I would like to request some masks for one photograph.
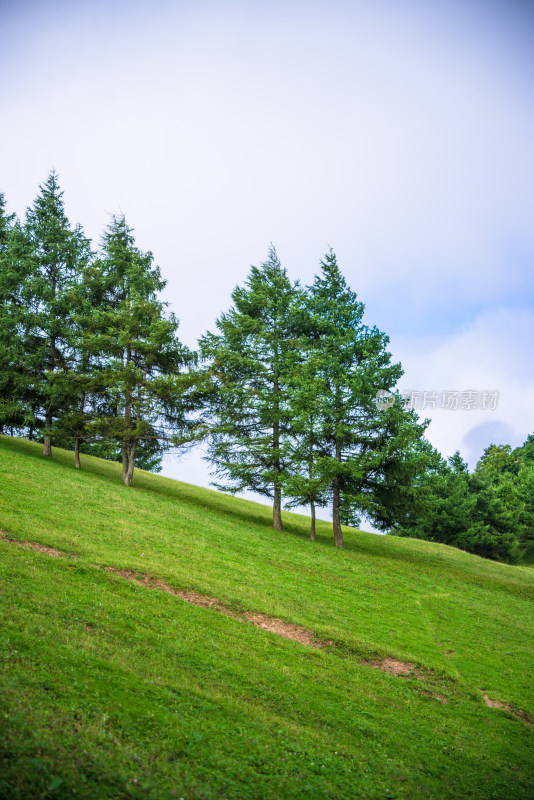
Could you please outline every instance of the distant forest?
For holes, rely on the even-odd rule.
[[[178,340],[178,319],[159,298],[166,283],[150,252],[141,252],[123,215],[112,217],[96,250],[79,225],[72,226],[66,216],[57,174],[52,170],[22,222],[7,212],[4,195],[0,194],[0,432],[42,441],[44,456],[52,456],[52,445],[73,450],[76,468],[81,468],[83,453],[120,461],[124,485],[131,486],[135,466],[159,472],[163,452],[203,444],[218,489],[235,493],[250,489],[273,500],[273,528],[282,530],[281,509],[309,505],[311,513],[311,540],[315,539],[315,508],[331,506],[335,546],[343,547],[342,524],[357,526],[365,515],[380,531],[441,542],[493,559],[518,562],[534,547],[534,435],[520,448],[490,445],[471,474],[458,453],[446,460],[424,438],[428,420],[422,422],[396,389],[403,368],[388,353],[388,336],[363,322],[364,307],[342,275],[333,249],[320,261],[320,272],[309,287],[290,280],[272,245],[265,260],[232,295],[233,305],[215,321],[216,333],[205,333],[194,352]],[[378,402],[377,393],[385,390],[392,402]]]

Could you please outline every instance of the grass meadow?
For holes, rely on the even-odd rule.
[[[316,543],[308,541],[309,519],[285,512],[283,533],[272,530],[270,508],[137,470],[131,489],[120,483],[120,465],[82,455],[82,471],[75,471],[73,453],[54,449],[53,460],[42,458],[40,444],[0,436],[0,798],[14,800],[66,798],[163,798],[204,799],[355,798],[409,800],[482,798],[531,800],[534,795],[534,633],[532,625],[534,570],[495,563],[440,544],[344,530],[345,550],[334,549],[330,525],[318,521]],[[269,616],[313,632],[316,647],[258,628],[244,618],[252,613]],[[121,577],[120,571],[161,580],[178,592],[214,598],[232,613],[195,605],[158,588],[148,588]],[[406,662],[414,668],[397,676],[376,667],[387,659]],[[52,557],[45,548],[61,551],[65,557]],[[23,543],[41,544],[42,553]]]

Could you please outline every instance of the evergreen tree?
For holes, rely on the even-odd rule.
[[[114,216],[103,237],[102,257],[94,266],[91,291],[100,298],[93,310],[84,335],[84,352],[87,360],[93,360],[92,377],[92,391],[96,398],[96,415],[85,424],[85,434],[120,444],[123,481],[128,487],[132,481],[136,456],[142,441],[149,442],[152,459],[171,439],[173,431],[188,428],[187,412],[192,408],[188,396],[187,376],[181,376],[181,368],[192,362],[192,354],[176,337],[178,322],[173,314],[166,313],[165,306],[157,297],[165,284],[150,252],[144,253],[136,247],[132,231],[123,216]]]
[[[313,479],[318,495],[328,486],[332,502],[334,540],[337,547],[343,547],[342,521],[356,521],[362,512],[371,517],[376,524],[386,526],[408,499],[410,483],[422,464],[415,454],[425,426],[418,423],[413,413],[405,411],[398,401],[386,409],[377,408],[376,391],[392,389],[402,374],[401,365],[392,363],[386,348],[388,338],[376,328],[369,328],[363,322],[364,307],[347,285],[338,267],[335,255],[331,249],[321,263],[322,273],[310,288],[308,304],[311,321],[306,345],[308,365],[298,376],[301,387],[296,389],[289,409],[294,425],[306,427],[313,417],[313,436],[317,453]]]
[[[223,491],[238,492],[248,488],[273,499],[273,527],[282,530],[281,503],[287,440],[291,430],[291,421],[287,413],[287,400],[292,349],[297,345],[293,311],[297,294],[278,258],[275,248],[271,246],[267,261],[259,267],[253,266],[244,286],[236,288],[232,295],[234,306],[217,320],[218,334],[207,333],[201,340],[201,352],[211,376],[213,390],[209,396],[209,458],[218,477],[226,479],[225,483],[214,484]]]
[[[72,229],[64,212],[63,193],[60,189],[56,173],[52,171],[32,206],[27,211],[24,226],[15,226],[10,239],[8,260],[17,285],[16,298],[12,304],[13,316],[21,358],[18,367],[20,378],[16,393],[17,402],[23,411],[24,425],[32,433],[36,428],[44,433],[44,455],[50,456],[54,426],[62,415],[69,412],[73,402],[69,383],[63,378],[75,368],[76,356],[75,338],[72,320],[73,309],[72,303],[81,266],[90,256],[89,244],[80,227]]]
[[[17,369],[20,364],[20,348],[18,324],[20,309],[20,277],[12,262],[11,255],[13,234],[15,222],[15,215],[6,213],[5,195],[0,192],[0,434],[7,428],[20,427],[23,421],[20,406],[17,400],[18,390]]]
[[[493,444],[486,448],[475,469],[475,474],[481,476],[486,482],[490,482],[506,507],[509,513],[515,517],[515,530],[522,547],[530,553],[534,548],[534,435],[530,434],[522,446],[513,449],[508,445],[497,445]]]
[[[404,518],[401,525],[393,528],[392,534],[440,542],[492,559],[515,562],[521,558],[521,542],[522,512],[513,483],[508,478],[503,482],[495,481],[490,469],[478,468],[471,474],[458,452],[446,461],[434,451],[434,456],[429,463],[429,469],[418,478],[416,499],[412,514]]]

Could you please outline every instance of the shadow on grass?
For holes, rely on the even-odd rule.
[[[283,511],[284,530],[279,534],[273,530],[271,509],[258,503],[213,490],[184,483],[136,468],[131,488],[122,484],[120,463],[82,454],[80,472],[74,469],[74,452],[55,447],[51,459],[42,455],[42,444],[25,439],[0,436],[0,443],[15,452],[22,453],[44,465],[53,465],[58,468],[65,469],[83,479],[84,475],[93,475],[113,486],[128,492],[141,492],[180,502],[184,506],[215,512],[228,520],[243,522],[257,531],[278,535],[290,534],[304,541],[309,541],[309,518]],[[400,550],[396,548],[387,547],[384,537],[379,537],[372,534],[364,534],[354,529],[344,529],[345,544],[344,551],[355,555],[362,554],[376,558],[400,562],[413,562],[414,555],[409,548]],[[335,550],[329,523],[317,520],[316,544]],[[437,567],[442,558],[439,554],[417,551],[417,559]]]
[[[260,533],[282,536],[289,534],[303,541],[309,541],[309,518],[283,511],[284,530],[280,533],[273,530],[271,509],[258,503],[213,490],[188,484],[141,470],[136,470],[132,487],[123,487],[121,480],[121,464],[82,454],[82,471],[74,470],[74,453],[54,447],[52,461],[42,455],[42,444],[24,439],[0,435],[1,445],[45,464],[67,469],[81,478],[85,475],[93,475],[124,491],[141,492],[177,501],[186,506],[214,512],[228,520],[245,523]],[[448,566],[459,580],[467,578],[485,586],[498,584],[515,594],[519,589],[529,595],[534,594],[530,579],[533,571],[490,562],[496,568],[493,575],[480,574],[480,564],[488,565],[488,560],[447,546],[418,540],[379,536],[354,529],[344,529],[345,551],[354,557],[360,555],[389,562],[423,565],[427,565],[435,571]],[[335,550],[329,523],[317,520],[317,545]],[[507,573],[499,571],[504,566]]]
[[[135,470],[132,486],[128,487],[122,485],[120,463],[81,454],[81,471],[74,470],[74,455],[72,451],[55,448],[51,459],[42,455],[42,444],[24,439],[0,435],[0,443],[13,451],[24,454],[33,460],[67,470],[82,477],[86,475],[94,475],[116,488],[122,488],[126,491],[142,492],[177,501],[186,506],[215,512],[229,519],[234,519],[262,530],[273,532],[272,523],[272,510],[267,506],[213,490],[184,483],[139,469]],[[303,539],[309,539],[309,522],[304,517],[300,523],[287,518],[289,512],[283,512],[284,522],[284,533],[291,533]],[[320,542],[328,545],[325,532],[317,531]]]

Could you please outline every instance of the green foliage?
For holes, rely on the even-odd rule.
[[[523,445],[513,450],[507,445],[490,445],[484,452],[476,467],[475,473],[482,476],[489,481],[507,509],[509,514],[514,516],[516,520],[516,534],[522,548],[530,549],[534,544],[534,435],[530,434]]]
[[[281,528],[280,506],[286,442],[291,432],[292,421],[287,411],[290,367],[296,342],[296,324],[294,312],[298,291],[291,283],[277,256],[275,249],[271,247],[268,260],[258,268],[253,266],[244,287],[236,287],[232,295],[234,306],[217,320],[218,334],[207,333],[200,341],[202,357],[207,363],[213,389],[208,397],[210,422],[209,457],[217,477],[225,479],[224,484],[215,484],[226,491],[237,492],[248,489],[274,499],[273,513],[274,527]]]
[[[186,411],[190,409],[180,370],[192,360],[191,352],[177,339],[178,320],[157,297],[165,285],[158,267],[154,266],[152,253],[143,253],[137,248],[130,228],[123,216],[113,218],[103,237],[102,254],[88,278],[89,296],[100,300],[92,305],[89,317],[85,321],[82,347],[87,363],[91,365],[93,392],[96,398],[96,413],[83,425],[86,435],[120,443],[124,482],[129,486],[132,480],[137,449],[142,441],[151,442],[151,455],[157,457],[175,429],[187,426]],[[145,444],[145,459],[149,454],[149,449]]]
[[[386,335],[363,324],[363,306],[346,284],[331,250],[322,262],[323,274],[307,292],[292,286],[272,247],[268,259],[260,268],[253,267],[245,287],[237,287],[232,296],[235,306],[218,320],[219,335],[207,334],[201,341],[201,351],[211,377],[213,390],[209,398],[210,433],[209,456],[217,476],[228,479],[218,487],[235,493],[247,488],[274,498],[274,525],[280,527],[280,502],[283,488],[287,507],[307,503],[312,507],[312,539],[315,506],[333,502],[335,542],[342,547],[341,520],[355,522],[366,512],[377,524],[387,525],[400,506],[409,502],[409,489],[414,476],[421,467],[417,446],[424,429],[413,413],[405,411],[398,402],[388,411],[377,410],[375,399],[378,389],[391,389],[402,373],[400,365],[391,364]]]
[[[0,192],[0,432],[6,427],[21,427],[24,422],[24,413],[19,398],[21,394],[21,380],[17,373],[23,355],[19,327],[22,309],[19,294],[20,279],[12,259],[13,239],[14,226],[19,224],[15,222],[15,215],[6,213],[5,196]]]
[[[77,354],[73,319],[74,301],[79,273],[91,257],[89,243],[79,226],[72,229],[64,211],[63,193],[60,189],[56,173],[52,171],[33,204],[27,211],[24,225],[16,224],[7,236],[7,247],[2,258],[2,295],[6,297],[4,315],[10,340],[3,357],[2,373],[9,376],[9,396],[17,412],[15,421],[8,405],[2,415],[5,422],[44,434],[46,451],[50,454],[50,437],[59,418],[70,411],[74,401],[69,376],[75,371]]]
[[[0,430],[7,428],[45,441],[45,454],[51,455],[51,442],[74,449],[79,463],[78,452],[93,452],[123,462],[126,484],[131,482],[135,457],[142,467],[159,470],[163,449],[177,442],[184,446],[199,438],[189,412],[199,410],[191,378],[180,373],[183,366],[193,361],[193,355],[176,339],[177,320],[156,297],[165,284],[157,267],[152,266],[152,254],[140,252],[123,217],[114,219],[104,235],[102,256],[97,262],[80,226],[72,229],[65,213],[63,198],[55,171],[51,172],[22,225],[5,212],[4,197],[0,195]]]
[[[472,475],[458,452],[445,462],[436,452],[429,464],[429,470],[418,478],[416,503],[413,514],[392,530],[394,534],[445,543],[485,557],[514,563],[521,559],[521,508],[518,502],[519,496],[510,475],[496,483],[494,470],[495,458],[501,463],[501,456],[510,454],[491,450],[488,469],[478,466]]]
[[[308,472],[299,471],[290,477],[288,485],[300,500],[323,502],[327,490],[332,498],[334,535],[337,546],[343,547],[341,521],[358,523],[363,512],[377,524],[387,525],[399,506],[417,471],[418,462],[411,454],[421,439],[425,426],[418,423],[414,414],[403,409],[398,400],[389,410],[378,409],[376,402],[377,390],[392,390],[402,374],[401,364],[393,364],[387,351],[388,337],[375,327],[369,328],[363,321],[364,306],[348,286],[338,267],[335,255],[331,249],[321,263],[322,273],[310,288],[304,310],[303,359],[296,369],[289,401],[289,414],[300,437],[298,454]]]

